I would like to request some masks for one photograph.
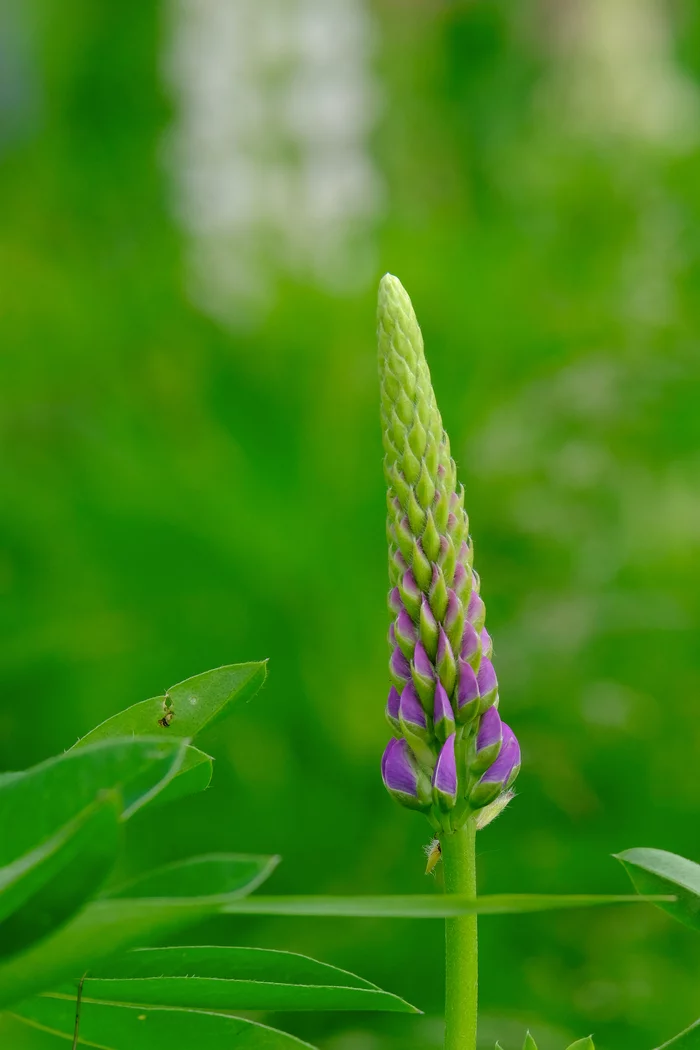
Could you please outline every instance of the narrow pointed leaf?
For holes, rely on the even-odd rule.
[[[182,1009],[152,1009],[142,1006],[119,1006],[82,1001],[78,1046],[97,1047],[101,1050],[172,1050],[176,1048],[205,1047],[209,1050],[249,1050],[293,1050],[310,1045],[290,1035],[249,1020],[217,1013]],[[73,1035],[75,1019],[75,999],[65,1000],[36,997],[14,1008],[13,1016],[59,1037],[55,1050],[63,1050]]]
[[[700,1018],[685,1030],[661,1045],[657,1050],[700,1050]]]
[[[222,666],[193,677],[169,688],[165,694],[140,702],[113,716],[92,730],[74,746],[78,748],[98,740],[116,736],[139,735],[161,735],[166,738],[173,736],[193,738],[207,726],[228,714],[234,701],[249,700],[262,685],[266,676],[266,664],[261,662]]]
[[[54,835],[32,851],[0,870],[0,912],[4,920],[0,923],[0,957],[6,957],[26,948],[68,920],[99,888],[113,866],[119,843],[119,818],[122,808],[121,798],[115,791],[100,797]]]
[[[251,948],[206,946],[202,947],[185,946],[132,951],[93,969],[83,988],[83,1001],[161,1006],[180,1006],[198,1009],[225,1010],[334,1010],[380,1011],[420,1013],[405,1001],[350,973],[306,957],[285,952]],[[74,985],[68,985],[46,994],[56,997],[75,999]]]
[[[536,1044],[529,1030],[526,1034],[524,1043],[523,1050],[537,1050]]]
[[[700,865],[688,859],[663,850],[648,848],[634,848],[615,855],[621,861],[637,890],[644,894],[673,894],[677,898],[675,902],[660,902],[659,906],[680,922],[696,930],[700,930]]]
[[[591,1036],[578,1040],[569,1046],[566,1050],[595,1050],[594,1044]]]
[[[467,914],[515,914],[616,904],[633,904],[648,901],[672,900],[669,896],[647,898],[631,895],[558,895],[506,894],[481,897],[475,900],[461,895],[426,895],[405,896],[359,896],[355,897],[311,896],[255,896],[227,904],[223,910],[227,913],[304,916],[356,917],[437,918]]]
[[[209,857],[197,858],[153,872],[131,884],[132,897],[124,896],[127,887],[112,891],[113,896],[92,901],[65,926],[35,946],[0,964],[0,1008],[38,992],[46,990],[105,959],[137,944],[143,945],[168,932],[183,928],[219,912],[236,898],[252,891],[273,871],[278,859],[274,857],[235,855],[216,855]]]

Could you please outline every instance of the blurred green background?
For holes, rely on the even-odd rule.
[[[284,858],[270,892],[432,892],[423,870],[428,824],[394,806],[379,781],[387,683],[384,512],[374,339],[375,287],[385,269],[402,277],[421,319],[436,389],[464,483],[505,710],[524,747],[518,799],[480,838],[480,891],[629,891],[613,852],[646,844],[699,858],[700,660],[700,7],[691,1],[634,0],[446,2],[422,0],[145,0],[126,5],[74,0],[27,0],[0,6],[0,435],[0,769],[22,768],[60,750],[111,713],[214,665],[269,656],[269,684],[201,743],[218,758],[211,791],[130,825],[126,862],[131,869],[210,849],[279,852]],[[645,1050],[662,1042],[698,1016],[699,941],[658,911],[636,908],[481,920],[482,1039],[515,1050],[528,1024],[546,1050],[594,1030],[599,1050]],[[424,1008],[425,1019],[296,1015],[279,1021],[328,1050],[431,1050],[439,1045],[443,972],[440,923],[229,918],[189,938],[292,948],[357,971]]]

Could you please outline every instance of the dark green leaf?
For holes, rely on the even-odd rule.
[[[643,894],[673,894],[677,898],[675,903],[660,903],[660,907],[680,922],[700,931],[700,866],[692,861],[664,850],[648,848],[634,848],[615,855],[622,863],[638,891]]]
[[[143,701],[113,716],[92,730],[74,746],[79,748],[95,741],[116,736],[161,734],[166,738],[172,736],[193,738],[207,726],[228,714],[233,702],[252,698],[266,678],[266,664],[262,662],[227,665],[193,677],[169,688],[166,694]]]
[[[24,949],[69,919],[99,887],[112,868],[119,842],[119,815],[122,809],[121,799],[115,791],[105,794],[37,848],[0,870],[0,912],[4,921],[0,922],[0,958]]]
[[[83,999],[111,1003],[143,1004],[217,1010],[345,1010],[407,1012],[420,1012],[401,999],[350,973],[303,956],[285,952],[243,947],[187,946],[136,950],[93,968],[83,987]],[[67,986],[50,995],[75,998],[74,986]]]
[[[220,911],[237,897],[250,892],[268,876],[277,864],[276,857],[219,856],[199,858],[162,869],[131,885],[134,898],[119,896],[122,891],[115,891],[115,897],[92,901],[65,926],[38,945],[0,964],[0,1007],[10,1004],[82,972],[99,961],[136,944],[143,944],[167,932],[183,928]]]
[[[700,1018],[685,1030],[663,1044],[657,1050],[700,1050]]]
[[[209,1050],[261,1050],[288,1050],[310,1046],[292,1036],[251,1021],[216,1013],[181,1009],[152,1009],[142,1006],[116,1006],[82,1001],[78,1046],[98,1047],[102,1050],[168,1050],[203,1047]],[[62,1037],[55,1050],[66,1050],[66,1039],[72,1038],[75,1018],[75,999],[65,1000],[36,997],[15,1007],[13,1015]]]
[[[436,918],[467,914],[514,914],[625,903],[630,904],[642,902],[647,899],[631,895],[560,895],[504,894],[480,897],[476,900],[460,895],[426,895],[407,896],[359,896],[355,897],[311,896],[258,896],[233,902],[225,907],[226,913],[339,917]],[[653,902],[671,899],[667,897],[652,897]]]

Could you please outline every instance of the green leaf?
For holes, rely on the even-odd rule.
[[[186,749],[182,766],[176,776],[170,780],[154,800],[159,805],[166,802],[172,802],[189,795],[198,793],[207,789],[211,782],[213,771],[213,758],[190,744]]]
[[[209,1050],[249,1050],[292,1050],[310,1045],[290,1035],[252,1021],[217,1013],[180,1009],[151,1009],[141,1006],[117,1006],[82,1001],[78,1045],[96,1047],[102,1050],[172,1050],[176,1048],[205,1047]],[[75,1021],[75,1000],[61,1000],[37,997],[16,1007],[12,1015],[30,1024],[61,1037],[57,1042],[56,1050],[66,1050],[66,1039],[72,1039]]]
[[[685,1050],[699,1050],[700,1046],[700,1018],[685,1030],[663,1044],[658,1050]]]
[[[54,834],[40,842],[37,846],[0,868],[0,930],[5,919],[19,908],[47,882],[65,871],[78,856],[81,860],[81,867],[91,867],[93,854],[100,860],[99,866],[108,869],[116,852],[118,816],[122,809],[121,798],[115,793],[106,793],[59,828]],[[104,849],[104,830],[106,834],[108,849]],[[102,863],[103,857],[107,862],[106,866]],[[101,874],[96,881],[102,882]]]
[[[0,779],[0,888],[4,888],[0,913],[0,958],[22,950],[67,920],[99,886],[111,866],[117,847],[117,817],[127,818],[174,777],[182,761],[185,745],[182,740],[135,739],[103,741],[81,751],[57,756],[25,772],[7,775]]]
[[[263,1010],[286,1011],[307,1010],[382,1011],[416,1013],[421,1012],[403,1000],[352,974],[304,956],[285,952],[244,947],[188,946],[136,950],[93,968],[83,987],[83,1001],[161,1006],[175,1006],[211,1010]],[[47,994],[54,997],[75,999],[75,991],[72,985]]]
[[[40,943],[0,964],[0,1008],[83,972],[111,955],[184,927],[218,913],[236,898],[252,891],[274,870],[279,858],[241,855],[217,855],[209,857],[196,858],[149,873],[129,886],[112,891],[112,896],[91,902],[66,925]],[[134,896],[124,896],[128,889]]]
[[[537,1050],[536,1044],[529,1030],[526,1034],[524,1043],[523,1050]]]
[[[27,947],[67,920],[99,887],[113,866],[119,842],[119,815],[122,809],[121,799],[115,791],[105,794],[36,848],[0,870],[0,914],[4,921],[0,922],[0,957],[7,956]]]
[[[630,904],[673,899],[667,896],[647,898],[631,895],[560,895],[504,894],[481,897],[475,900],[461,895],[426,895],[405,896],[368,896],[346,897],[320,896],[257,896],[227,904],[223,910],[227,913],[302,916],[352,917],[439,918],[467,914],[515,914],[625,903]]]
[[[173,736],[193,738],[206,727],[228,714],[234,701],[250,699],[262,685],[266,676],[266,662],[255,662],[223,666],[195,676],[169,688],[165,695],[155,697],[136,704],[106,720],[77,742],[75,749],[95,741],[117,736],[146,735],[161,735],[166,738]]]
[[[663,910],[682,923],[696,930],[700,930],[700,865],[680,856],[663,850],[648,848],[634,848],[615,855],[622,863],[637,890],[644,894],[674,894],[676,899],[674,903],[659,903]]]
[[[566,1050],[595,1050],[592,1037],[590,1036],[577,1041],[569,1046]]]

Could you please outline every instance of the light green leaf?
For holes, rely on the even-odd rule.
[[[54,879],[80,856],[80,868],[93,868],[93,859],[98,859],[98,866],[106,875],[116,851],[118,817],[122,810],[121,798],[114,792],[104,794],[36,846],[0,868],[0,932],[4,920],[19,908],[47,882]],[[97,884],[103,880],[101,873],[97,878]],[[91,890],[85,889],[85,897]]]
[[[700,865],[683,857],[663,850],[648,848],[634,848],[614,856],[620,860],[638,891],[644,894],[673,894],[677,898],[675,903],[660,903],[661,908],[680,922],[696,930],[700,930]]]
[[[250,699],[262,685],[266,676],[266,662],[227,665],[208,671],[170,687],[164,695],[155,697],[136,704],[106,720],[81,739],[74,747],[79,748],[95,741],[115,736],[152,735],[172,736],[193,738],[207,726],[228,714],[233,702]]]
[[[118,1006],[83,1002],[81,1008],[78,1046],[98,1047],[102,1050],[172,1050],[176,1048],[205,1047],[209,1050],[251,1050],[292,1050],[310,1045],[290,1035],[252,1021],[217,1013],[180,1009],[151,1009],[141,1006]],[[37,997],[18,1005],[13,1011],[13,1016],[58,1036],[56,1050],[66,1050],[66,1040],[72,1038],[75,1020],[75,1000],[61,1000]]]
[[[0,958],[24,949],[69,919],[99,887],[113,866],[119,842],[119,817],[123,804],[117,792],[110,792],[103,795],[36,848],[0,870]]]
[[[159,805],[166,802],[172,802],[189,795],[198,793],[207,789],[211,782],[213,771],[213,758],[190,744],[186,749],[182,765],[177,775],[168,782],[164,788],[157,796],[154,801]]]
[[[282,1011],[313,1010],[382,1011],[416,1013],[420,1012],[405,1001],[350,973],[303,956],[285,952],[243,947],[188,946],[136,950],[93,968],[83,987],[83,1001],[161,1006],[175,1006],[211,1010],[267,1010]],[[74,984],[47,994],[53,997],[75,999]]]
[[[523,1050],[537,1050],[536,1044],[529,1030],[526,1034],[524,1043]]]
[[[700,1050],[700,1018],[685,1030],[663,1044],[657,1050]]]
[[[592,1037],[590,1036],[577,1041],[569,1046],[566,1050],[595,1050]]]
[[[162,788],[178,770],[186,747],[184,740],[135,739],[103,741],[83,750],[57,756],[27,771],[0,778],[0,872],[4,872],[4,887],[9,896],[2,912],[5,921],[0,924],[0,958],[19,952],[67,920],[97,888],[110,868],[117,847],[116,816],[126,818]],[[111,801],[105,799],[105,792],[113,794]]]
[[[252,891],[274,870],[279,858],[241,855],[217,855],[209,857],[196,858],[151,873],[127,887],[112,891],[112,896],[91,902],[66,925],[37,945],[0,964],[0,1008],[55,985],[63,979],[71,978],[113,954],[197,922],[219,912],[236,898]],[[124,896],[128,889],[133,897]]]
[[[475,900],[461,895],[426,895],[405,896],[368,896],[346,897],[320,896],[257,896],[232,902],[223,909],[226,913],[304,916],[357,917],[437,918],[468,914],[515,914],[626,903],[631,904],[647,901],[671,900],[669,896],[647,898],[631,895],[560,895],[504,894],[481,897]]]

